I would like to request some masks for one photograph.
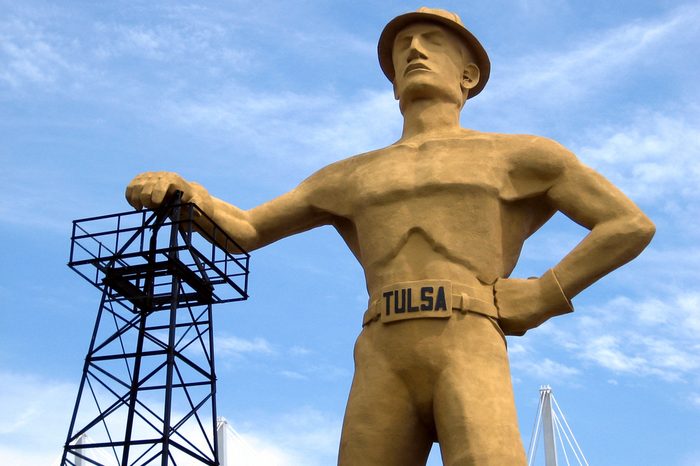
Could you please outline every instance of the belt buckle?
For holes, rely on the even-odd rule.
[[[452,283],[448,280],[422,280],[420,281],[402,282],[385,287],[381,291],[381,295],[376,304],[376,309],[382,323],[386,323],[419,318],[451,318],[453,308]]]

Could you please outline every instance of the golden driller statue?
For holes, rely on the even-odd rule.
[[[443,10],[425,8],[393,18],[381,34],[378,47],[380,66],[391,82],[404,120],[402,137],[389,147],[348,158],[319,170],[291,191],[247,212],[210,195],[204,188],[173,173],[160,172],[139,174],[127,187],[126,198],[135,208],[156,207],[174,190],[183,190],[185,201],[195,202],[247,250],[254,250],[284,237],[323,225],[333,225],[364,268],[369,300],[355,348],[355,373],[345,415],[338,462],[344,466],[401,466],[424,465],[433,441],[439,442],[444,465],[512,466],[525,464],[525,456],[518,430],[504,334],[521,335],[554,316],[573,311],[570,299],[607,273],[637,256],[654,235],[654,225],[625,195],[556,142],[541,137],[487,133],[461,128],[458,120],[464,103],[485,88],[491,65],[482,44],[464,27],[458,16]],[[554,267],[536,279],[508,278],[518,259],[524,241],[558,210],[591,232]],[[204,220],[197,219],[200,229],[209,228]]]

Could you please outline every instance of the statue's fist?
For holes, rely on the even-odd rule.
[[[157,208],[177,191],[182,191],[182,202],[193,202],[203,208],[209,203],[211,198],[205,188],[197,183],[187,181],[176,173],[170,172],[146,172],[138,175],[130,182],[126,189],[125,196],[127,200],[132,206],[138,210],[145,208]]]
[[[553,271],[549,271],[539,278],[523,279],[499,279],[494,286],[495,302],[498,309],[499,323],[505,334],[512,335],[523,335],[527,330],[537,327],[551,317],[574,311],[570,301],[564,294]]]

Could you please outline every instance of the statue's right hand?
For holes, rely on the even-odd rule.
[[[126,189],[125,196],[130,205],[139,210],[143,208],[150,208],[154,209],[158,207],[177,191],[183,192],[182,199],[183,202],[193,202],[202,207],[209,203],[211,198],[205,188],[197,183],[187,181],[176,173],[170,172],[145,172],[136,176],[129,184]]]

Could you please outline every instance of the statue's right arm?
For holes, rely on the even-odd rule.
[[[126,199],[135,209],[148,208],[157,208],[171,195],[178,190],[182,192],[182,201],[194,203],[245,250],[251,251],[283,238],[330,222],[330,216],[309,204],[307,194],[312,183],[306,182],[289,192],[257,207],[249,210],[244,210],[210,195],[206,189],[198,183],[187,181],[177,174],[170,172],[147,172],[136,176],[126,188]],[[211,232],[212,226],[203,216],[194,219],[200,229]]]

